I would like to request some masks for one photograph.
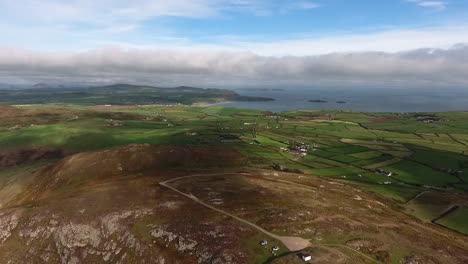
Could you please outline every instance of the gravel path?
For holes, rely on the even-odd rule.
[[[249,221],[234,215],[212,206],[202,201],[192,194],[188,194],[181,191],[169,185],[168,183],[186,178],[201,177],[206,177],[224,175],[238,175],[241,173],[226,173],[222,174],[207,174],[193,175],[180,177],[163,182],[160,182],[159,184],[176,192],[194,201],[199,204],[204,206],[210,209],[235,219],[240,222],[244,224],[248,225],[270,237],[280,241],[291,251],[298,251],[310,246],[311,245],[309,240],[298,237],[292,237],[280,236],[272,233]],[[250,175],[248,174],[240,174],[243,175]]]

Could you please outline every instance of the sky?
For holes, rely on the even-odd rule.
[[[0,0],[0,83],[27,83],[43,82],[66,83],[104,83],[127,82],[160,85],[203,85],[207,86],[280,85],[358,85],[383,86],[388,84],[424,87],[445,86],[463,86],[468,84],[468,1],[464,0],[294,0],[290,1],[268,0],[133,0]]]

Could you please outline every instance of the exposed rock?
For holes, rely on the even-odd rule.
[[[437,264],[439,263],[429,257],[418,255],[413,255],[411,256],[407,256],[400,260],[400,264]]]
[[[20,213],[16,211],[11,211],[13,212],[5,213],[0,213],[0,245],[11,236],[13,230],[17,227],[20,216]]]

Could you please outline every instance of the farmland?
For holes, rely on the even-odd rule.
[[[315,253],[325,264],[331,258],[341,259],[343,263],[404,263],[405,259],[418,258],[430,263],[462,263],[467,260],[468,156],[468,113],[434,113],[438,121],[422,122],[418,114],[361,113],[338,111],[299,111],[280,113],[230,108],[177,105],[127,105],[123,106],[70,104],[0,106],[0,217],[7,216],[20,209],[15,219],[23,219],[10,230],[11,236],[0,237],[0,257],[14,259],[10,252],[27,255],[20,247],[27,229],[37,225],[47,212],[60,212],[61,221],[70,221],[81,209],[84,222],[97,219],[107,213],[125,222],[140,244],[141,252],[126,252],[129,261],[142,257],[151,260],[160,252],[169,262],[186,253],[185,263],[199,262],[208,256],[223,262],[230,258],[233,263],[276,263],[295,258],[277,237],[265,238],[265,234],[228,216],[234,215],[279,236],[292,236],[310,240],[312,245],[304,250]],[[264,238],[281,248],[276,254],[257,244]],[[207,177],[182,178],[165,186],[158,183],[198,173]],[[225,212],[224,216],[197,203],[198,200]],[[422,241],[444,254],[433,257]],[[30,243],[39,251],[45,244],[30,237]],[[51,254],[49,264],[65,256],[59,250],[59,256]],[[80,250],[68,249],[68,256],[82,254]],[[175,191],[196,197],[192,202]],[[15,226],[21,226],[23,236],[14,233]],[[68,210],[61,201],[74,204]],[[85,201],[97,201],[92,209]],[[110,228],[116,236],[123,230]],[[111,257],[115,261],[123,255],[118,253]],[[98,257],[94,255],[89,261],[94,264]],[[185,218],[180,212],[192,212]],[[235,256],[236,249],[243,254]],[[152,205],[159,204],[157,211]]]
[[[466,220],[468,212],[468,208],[466,207],[461,207],[463,208],[458,208],[445,217],[438,221],[437,222],[444,226],[463,233],[468,235],[468,229],[466,225]]]

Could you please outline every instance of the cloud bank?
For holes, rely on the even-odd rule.
[[[115,47],[102,48],[81,52],[39,52],[10,48],[0,48],[0,80],[13,80],[18,83],[51,82],[107,83],[126,82],[160,85],[208,85],[212,86],[289,84],[294,85],[318,85],[330,83],[373,85],[371,84],[426,85],[468,85],[468,45],[458,45],[448,49],[421,49],[398,53],[370,52],[336,53],[312,56],[288,56],[282,57],[262,56],[248,52],[200,50],[126,49]]]

